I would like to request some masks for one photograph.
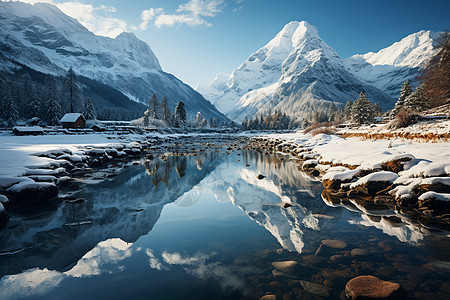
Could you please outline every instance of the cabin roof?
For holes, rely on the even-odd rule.
[[[79,113],[68,113],[63,116],[63,117],[60,121],[61,123],[66,122],[76,122],[76,121],[80,116],[82,117],[84,121],[86,121],[83,115]]]

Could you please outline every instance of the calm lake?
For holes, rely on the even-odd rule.
[[[141,161],[124,169],[116,176],[97,184],[88,184],[75,196],[85,200],[59,203],[49,208],[26,213],[13,212],[8,226],[0,231],[0,299],[257,299],[268,293],[277,295],[277,299],[338,299],[349,279],[366,274],[401,283],[411,299],[450,299],[450,238],[443,233],[424,228],[388,211],[363,213],[354,207],[331,207],[321,198],[322,184],[299,171],[297,166],[288,156],[233,149],[211,147],[195,155],[169,155]],[[297,261],[295,270],[277,271],[271,263],[279,261]],[[321,246],[323,240],[338,240],[340,247]],[[283,202],[292,203],[291,207],[282,207]],[[266,178],[257,179],[260,173]]]

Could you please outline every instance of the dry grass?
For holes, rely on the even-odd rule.
[[[320,123],[308,126],[305,130],[304,128],[304,133],[311,133],[312,135],[323,134],[334,134],[336,130],[334,126],[333,127],[331,122],[326,122],[324,123]]]
[[[400,139],[413,141],[434,143],[441,142],[450,142],[450,133],[442,133],[438,134],[434,133],[422,133],[400,132],[389,132],[375,133],[359,132],[354,133],[344,133],[340,135],[345,138],[350,137],[356,137],[360,138],[364,140],[379,140],[383,139],[387,140],[394,139]]]

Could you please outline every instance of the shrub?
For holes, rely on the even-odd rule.
[[[416,122],[419,116],[417,113],[412,110],[408,108],[405,108],[398,112],[395,118],[388,126],[389,129],[394,129],[406,127]]]

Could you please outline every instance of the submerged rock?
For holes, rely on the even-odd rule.
[[[273,262],[272,264],[275,269],[284,273],[294,273],[297,267],[298,263],[295,261],[282,261],[280,262]]]
[[[350,280],[347,284],[345,288],[345,293],[346,297],[353,300],[362,299],[406,299],[406,292],[400,284],[382,280],[374,276],[368,275],[359,276]]]
[[[343,249],[347,247],[347,243],[344,242],[339,240],[325,239],[327,240],[322,240],[322,244],[323,244],[329,247],[336,249]]]
[[[331,297],[330,296],[328,289],[328,288],[323,285],[310,282],[304,280],[300,280],[300,283],[304,290],[311,294],[327,298]]]

